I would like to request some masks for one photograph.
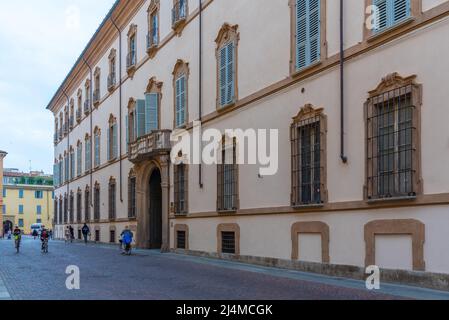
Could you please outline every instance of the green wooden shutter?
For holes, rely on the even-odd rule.
[[[158,129],[158,105],[159,95],[156,93],[149,93],[151,94],[146,94],[145,99],[146,97],[145,104],[145,130],[146,134],[152,133],[150,132]]]
[[[136,129],[137,137],[141,137],[145,135],[146,131],[145,129],[146,123],[146,117],[145,113],[146,105],[145,107],[146,101],[144,100],[137,100],[136,113]]]

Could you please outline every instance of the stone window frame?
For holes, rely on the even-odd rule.
[[[77,116],[76,118],[78,123],[80,123],[82,119],[82,111],[83,107],[82,102],[82,90],[80,89],[78,89],[77,94]]]
[[[75,201],[74,192],[75,191],[71,190],[69,196],[69,223],[74,223],[75,205]]]
[[[87,114],[91,112],[90,108],[92,104],[91,98],[91,83],[90,79],[86,79],[84,86],[85,88],[85,104],[87,104],[88,108],[85,108],[85,114]]]
[[[363,40],[368,42],[379,39],[388,37],[393,33],[402,29],[412,22],[418,18],[423,14],[422,9],[422,0],[410,0],[411,12],[410,17],[401,22],[397,23],[397,24],[380,31],[376,33],[374,30],[369,30],[367,27],[367,22],[369,18],[373,13],[367,9],[372,5],[374,0],[365,0],[365,7],[363,29]]]
[[[240,176],[238,160],[238,152],[239,148],[237,138],[235,137],[230,137],[224,134],[221,141],[219,145],[219,160],[217,164],[217,212],[222,213],[235,213],[239,210],[240,206],[240,187],[239,178]],[[222,153],[225,152],[232,148],[234,153],[233,156],[235,158],[234,169],[233,167],[235,190],[234,189],[235,203],[235,208],[231,209],[227,209],[223,208],[221,203],[223,200],[221,196],[223,189],[222,177],[224,166],[224,159],[222,159]],[[230,139],[232,142],[232,147],[229,145],[231,144]]]
[[[162,95],[163,82],[159,81],[157,81],[156,77],[151,77],[149,80],[145,91],[145,95],[148,94],[157,94],[158,96],[158,127],[157,131],[161,129],[161,120],[162,114],[161,116],[162,103],[163,93]]]
[[[113,161],[117,159],[119,157],[118,152],[118,133],[119,135],[118,129],[118,125],[117,118],[112,114],[110,114],[108,122],[108,134],[109,140],[107,141],[108,145],[108,149],[109,151],[107,156],[108,160],[109,161]],[[114,130],[117,132],[115,132],[116,138],[116,144],[114,144],[114,138],[113,140]],[[116,151],[114,155],[114,148],[115,146]]]
[[[109,92],[112,92],[115,88],[117,80],[117,69],[116,62],[117,64],[116,57],[116,49],[112,48],[110,51],[108,58],[109,70],[107,87]]]
[[[290,31],[291,36],[290,37],[291,41],[290,46],[290,76],[294,77],[299,75],[306,71],[314,68],[318,66],[325,60],[328,58],[327,45],[327,4],[327,0],[320,0],[320,23],[321,21],[320,30],[320,60],[317,62],[298,70],[296,67],[296,52],[297,48],[296,41],[297,34],[296,17],[296,0],[289,0],[291,26]]]
[[[97,67],[96,66],[94,73],[94,86],[93,103],[94,107],[98,107],[100,103],[101,99],[101,68]]]
[[[116,243],[117,235],[117,231],[116,226],[113,226],[113,225],[109,227],[109,243]]]
[[[137,177],[136,172],[132,169],[131,169],[128,175],[128,218],[131,219],[136,219],[137,217]],[[134,180],[134,204],[132,200],[131,187],[132,180]]]
[[[218,111],[225,110],[234,106],[237,102],[239,98],[238,83],[238,51],[239,53],[238,47],[240,40],[239,24],[233,25],[225,22],[221,27],[215,40],[216,46],[215,54],[216,58],[216,110]],[[232,42],[234,43],[234,97],[233,102],[225,106],[221,106],[220,101],[220,52],[223,47],[227,45]]]
[[[175,250],[183,250],[188,251],[189,249],[189,226],[186,224],[176,224],[174,227],[174,246]],[[182,231],[185,232],[185,247],[184,249],[180,248],[178,248],[177,237],[177,235],[178,231]]]
[[[234,256],[239,256],[240,254],[240,226],[236,223],[222,223],[217,226],[217,252],[219,256],[225,255],[222,252],[222,232],[234,232],[235,234],[235,252]]]
[[[64,224],[67,224],[69,221],[68,210],[69,212],[68,203],[68,197],[67,193],[68,192],[64,193],[64,201],[63,199],[64,203]]]
[[[315,107],[311,104],[305,104],[300,110],[296,116],[292,118],[292,123],[290,127],[291,155],[291,205],[293,208],[318,205],[322,205],[328,202],[327,175],[327,135],[328,129],[327,116],[324,112],[324,108],[320,107]],[[295,188],[300,188],[296,185],[298,180],[295,174],[295,170],[297,163],[295,162],[296,152],[298,147],[297,144],[296,133],[297,131],[305,121],[313,120],[314,119],[320,120],[320,165],[321,169],[320,176],[320,188],[321,204],[305,204],[298,203],[300,198],[296,199],[295,193]]]
[[[95,169],[101,166],[101,130],[97,125],[94,130],[94,137],[93,142],[94,147],[93,158],[93,168]],[[96,152],[97,142],[98,144],[98,164],[96,161]],[[96,141],[96,137],[98,137],[98,142]]]
[[[94,185],[94,222],[99,222],[101,218],[101,189],[100,185],[98,181],[96,181]]]
[[[69,159],[69,181],[73,181],[74,180],[76,175],[76,171],[75,167],[76,165],[76,161],[75,148],[72,146],[70,146],[68,155]]]
[[[177,129],[178,128],[185,128],[189,122],[189,80],[190,72],[189,63],[181,59],[178,59],[175,65],[172,73],[173,77],[173,111],[174,117],[173,124],[173,128]],[[184,124],[177,126],[176,121],[176,81],[183,76],[185,77],[185,111],[184,109],[185,115],[185,119]]]
[[[81,223],[82,219],[82,191],[80,187],[77,189],[76,210],[76,221],[77,223]]]
[[[111,176],[108,183],[108,215],[109,221],[115,221],[117,218],[117,183],[115,178]]]
[[[71,98],[69,104],[70,108],[69,123],[69,130],[72,130],[74,126],[75,118],[75,105],[74,100],[75,99]]]
[[[375,235],[412,235],[412,261],[413,271],[425,271],[426,267],[424,257],[425,229],[425,225],[421,221],[413,219],[392,219],[390,220],[375,220],[366,224],[364,228],[364,236],[366,249],[365,252],[365,266],[375,265]]]
[[[133,23],[129,27],[129,29],[127,35],[128,44],[127,65],[127,72],[129,77],[132,79],[137,69],[137,50],[138,50],[137,46],[138,42],[137,37],[137,25]],[[131,45],[132,41],[131,41],[134,37],[134,63],[132,63],[131,58],[132,51],[131,49]]]
[[[83,145],[81,140],[78,140],[77,144],[76,145],[77,152],[76,157],[76,165],[77,169],[76,172],[76,176],[79,177],[82,175],[82,161],[83,149]]]
[[[179,36],[181,35],[183,30],[187,24],[187,20],[189,15],[189,2],[188,0],[184,0],[186,8],[185,9],[185,17],[181,18],[178,18],[178,20],[174,21],[173,18],[174,17],[173,12],[176,11],[179,13],[180,9],[180,0],[173,0],[172,13],[172,28],[175,34]]]
[[[147,53],[151,59],[155,56],[156,52],[157,53],[160,41],[160,0],[151,0],[151,2],[147,10],[148,35],[147,36]],[[158,25],[157,30],[157,43],[152,45],[149,45],[149,39],[152,35],[153,34],[153,30],[152,19],[155,15],[157,18]]]
[[[423,85],[416,82],[417,76],[413,75],[406,77],[402,77],[396,71],[384,77],[374,90],[369,91],[367,100],[364,105],[365,139],[365,183],[363,187],[364,200],[370,202],[388,201],[397,200],[412,200],[423,193],[422,165],[421,148],[421,114],[423,90]],[[370,188],[369,177],[374,176],[374,172],[370,175],[369,171],[372,166],[372,161],[368,152],[371,145],[369,141],[370,139],[368,134],[371,127],[368,121],[370,106],[372,109],[373,98],[383,95],[388,94],[388,99],[395,99],[403,94],[396,94],[396,90],[410,86],[411,89],[411,103],[414,107],[412,117],[412,125],[415,129],[412,136],[412,144],[414,152],[412,156],[412,169],[415,173],[412,181],[413,191],[416,196],[412,197],[408,197],[376,198],[368,198],[373,192]],[[390,98],[389,92],[394,92],[394,96]]]
[[[180,216],[188,214],[189,210],[189,165],[184,154],[180,151],[177,156],[176,161],[173,165],[173,180],[174,188],[173,186],[174,194],[174,207],[173,207],[175,215]],[[178,211],[179,205],[178,195],[179,193],[179,182],[177,179],[179,171],[179,165],[183,165],[184,169],[184,211]]]
[[[91,204],[90,200],[91,195],[90,190],[90,186],[88,185],[87,184],[84,190],[84,195],[85,197],[84,202],[85,206],[84,211],[84,222],[87,223],[91,220]]]
[[[330,245],[330,234],[329,227],[326,223],[318,221],[309,221],[305,222],[298,222],[293,224],[291,228],[292,251],[291,258],[293,261],[297,261],[299,258],[299,234],[321,234],[321,242],[322,264],[329,264],[330,262],[329,243]]]
[[[89,151],[90,159],[88,159],[86,151],[84,155],[85,173],[91,172],[90,171],[92,170],[92,139],[91,137],[87,132],[84,138],[85,147],[85,151],[87,150],[86,148],[88,145],[89,143],[90,149],[90,153]],[[88,163],[89,165],[89,166],[87,165]]]

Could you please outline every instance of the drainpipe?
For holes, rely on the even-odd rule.
[[[119,143],[119,160],[120,176],[119,180],[120,188],[120,200],[123,204],[123,194],[122,171],[122,79],[122,42],[121,31],[115,22],[111,14],[110,20],[114,26],[117,30],[119,35],[119,87],[119,138],[120,136]]]
[[[93,159],[92,155],[93,147],[93,131],[92,106],[91,108],[93,101],[93,75],[92,68],[84,57],[83,56],[83,61],[88,68],[90,73],[90,82],[89,103],[90,131],[90,183],[90,206],[93,207],[93,169],[92,171],[93,165],[92,161]]]
[[[70,153],[70,129],[69,125],[70,121],[70,101],[69,97],[66,92],[65,89],[62,89],[62,94],[66,97],[67,103],[67,109],[69,117],[68,118],[66,122],[67,128],[67,152],[69,167],[69,169],[71,164]],[[69,177],[65,177],[67,178],[67,197],[70,197],[70,181]],[[70,206],[67,206],[68,210],[68,215],[70,218]],[[64,170],[68,170],[65,167],[65,163],[64,166]],[[69,174],[70,177],[70,168],[68,172]],[[69,201],[69,198],[66,200]]]
[[[199,120],[201,124],[202,122],[202,80],[203,82],[202,75],[202,63],[203,65],[202,48],[203,44],[202,43],[202,35],[203,31],[202,20],[202,0],[199,0]],[[199,186],[201,190],[204,187],[203,182],[203,170],[202,161],[200,158],[199,171]],[[200,142],[201,146],[201,150],[202,148],[202,143]]]
[[[345,104],[344,95],[344,0],[340,0],[340,92],[341,124],[341,129],[340,135],[341,150],[340,157],[343,163],[347,164],[348,159],[345,153],[345,148],[344,131],[345,127],[344,110],[344,102]]]

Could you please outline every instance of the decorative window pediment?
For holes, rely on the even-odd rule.
[[[155,77],[151,77],[153,78],[150,78],[146,88],[146,92],[144,93],[155,93],[162,94],[162,90],[163,82],[161,82],[157,81]]]
[[[218,48],[223,47],[222,46],[231,41],[233,41],[238,42],[240,36],[237,30],[238,30],[238,25],[231,25],[228,23],[224,23],[220,30],[219,31],[218,35],[215,40],[216,43]]]

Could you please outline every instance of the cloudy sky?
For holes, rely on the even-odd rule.
[[[104,17],[116,0],[20,0],[8,1],[2,0],[1,4],[0,17],[0,149],[8,152],[4,167],[29,171],[31,162],[31,170],[42,170],[51,173],[53,169],[53,143],[54,121],[51,113],[46,110],[46,106]]]

